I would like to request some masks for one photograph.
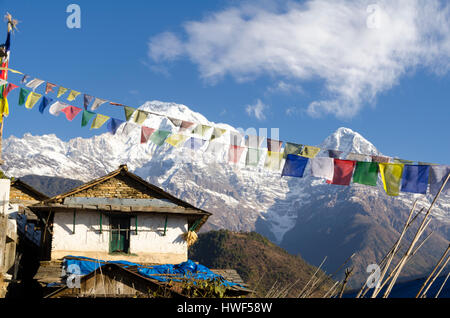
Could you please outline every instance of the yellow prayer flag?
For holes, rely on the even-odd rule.
[[[59,87],[57,94],[57,98],[58,98],[66,93],[68,89],[63,87]]]
[[[188,136],[183,135],[179,134],[173,134],[166,139],[165,142],[175,147],[179,147],[180,146],[187,140]]]
[[[391,196],[398,196],[400,188],[400,182],[401,182],[404,164],[391,163],[379,163],[379,168],[383,183],[384,188],[387,194]]]
[[[100,114],[97,114],[93,121],[90,129],[97,129],[101,127],[101,126],[111,117]]]
[[[6,97],[4,97],[0,99],[0,123],[3,119],[3,116],[8,116],[9,114],[9,106],[8,101]]]
[[[73,90],[71,90],[68,97],[67,98],[68,101],[72,101],[76,99],[75,98],[81,93]]]
[[[305,145],[302,150],[300,154],[300,156],[310,158],[314,158],[320,152],[320,148],[312,146],[309,146]]]
[[[28,96],[26,101],[25,103],[25,107],[29,109],[32,109],[37,102],[41,97],[43,95],[33,92],[31,92]]]
[[[279,170],[281,167],[281,162],[283,158],[283,153],[279,152],[275,152],[269,151],[267,153],[266,161],[265,159],[264,167],[271,170]]]

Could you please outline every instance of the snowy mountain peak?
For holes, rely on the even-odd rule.
[[[330,150],[337,150],[342,151],[346,154],[351,153],[356,153],[368,155],[378,155],[380,154],[374,145],[358,133],[349,128],[343,127],[339,127],[334,133],[327,137],[324,141],[320,146],[320,148]]]

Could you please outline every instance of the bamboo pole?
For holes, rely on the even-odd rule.
[[[343,294],[345,290],[345,288],[353,272],[353,268],[349,268],[351,269],[346,269],[345,274],[345,278],[343,283],[342,286],[341,290],[339,294],[339,298],[342,298]]]
[[[435,298],[439,298],[438,297],[447,281],[448,277],[449,279],[450,273],[450,272],[449,272],[446,277],[444,281],[439,290],[435,296]]]
[[[444,259],[447,255],[450,249],[450,243],[442,256],[426,280],[423,284],[419,291],[416,295],[416,298],[422,297],[425,294],[429,287],[428,287],[422,295],[421,294],[423,290],[433,275]]]
[[[320,269],[321,267],[324,263],[327,258],[327,256],[325,256],[325,257],[319,267],[318,267],[313,275],[308,282],[304,287],[300,293],[298,297],[299,298],[305,298],[302,296],[304,296],[303,294],[306,289],[311,281],[312,281],[317,273]]]
[[[429,289],[436,279],[437,278],[438,278],[442,271],[446,266],[448,263],[450,259],[450,257],[448,257],[444,264],[442,266],[438,273],[437,273],[429,284],[427,288],[426,288],[421,297],[421,298],[425,298],[427,293]]]

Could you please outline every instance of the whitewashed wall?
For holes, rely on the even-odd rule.
[[[130,261],[152,263],[173,263],[187,260],[187,243],[183,240],[181,235],[188,230],[187,218],[183,216],[169,216],[168,221],[166,235],[163,235],[165,216],[146,213],[138,215],[138,234],[131,230],[130,237],[130,255],[109,255],[109,249],[110,233],[109,218],[103,214],[102,223],[102,231],[100,235],[100,217],[98,212],[88,211],[77,211],[75,221],[75,231],[73,235],[73,211],[55,212],[53,227],[52,250],[52,259],[57,259],[68,255],[85,256],[109,260],[123,259]],[[130,229],[135,230],[135,218],[131,217]]]

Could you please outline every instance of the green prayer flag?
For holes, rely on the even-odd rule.
[[[19,100],[18,105],[24,105],[26,101],[28,95],[29,95],[30,92],[31,91],[23,88],[21,88],[19,95]]]
[[[159,146],[163,145],[165,140],[169,136],[171,132],[162,130],[157,130],[151,135],[150,140],[153,143]]]
[[[378,164],[375,162],[361,162],[357,161],[355,169],[353,175],[353,182],[356,183],[372,186],[376,186],[377,185],[378,173]]]
[[[132,107],[126,106],[125,105],[124,109],[126,121],[129,121],[133,114],[136,109]]]
[[[252,148],[248,148],[248,150],[246,158],[246,165],[249,166],[257,166],[259,162],[259,161],[262,156],[264,152],[263,150],[259,149]]]
[[[82,118],[81,125],[82,127],[86,126],[92,117],[96,115],[96,113],[90,111],[84,110],[82,114]]]
[[[292,143],[286,142],[285,145],[283,156],[283,157],[285,160],[288,154],[300,155],[303,147],[303,145],[299,144]]]

